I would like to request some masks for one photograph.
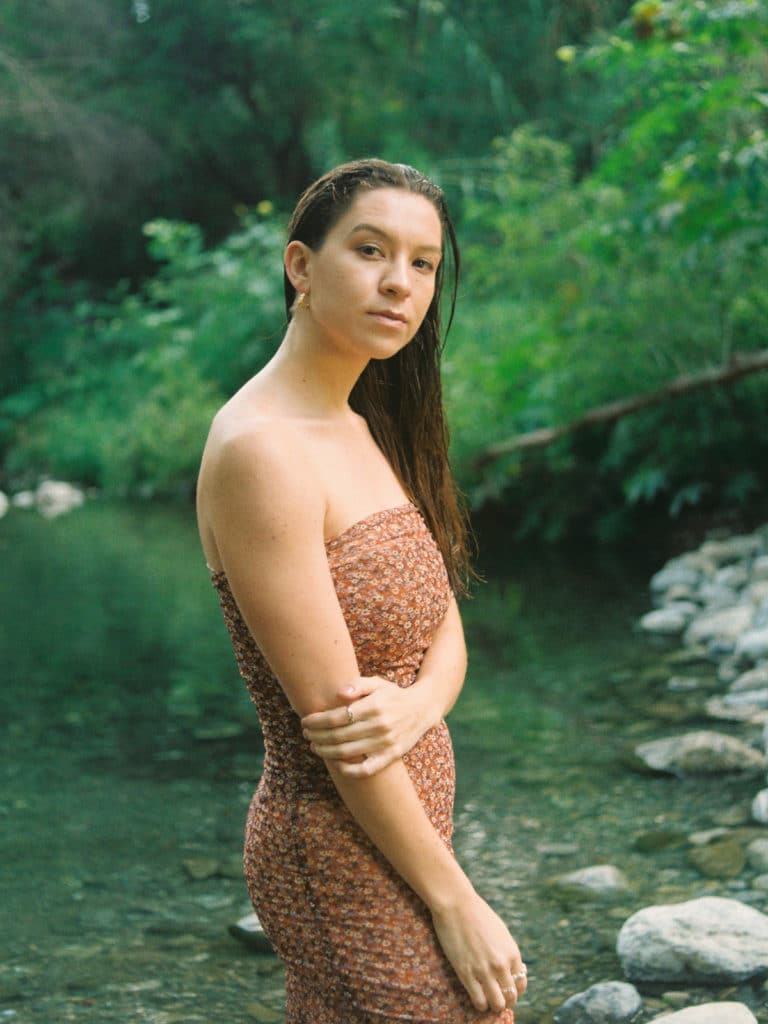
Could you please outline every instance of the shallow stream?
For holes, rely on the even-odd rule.
[[[245,696],[187,509],[93,503],[54,521],[14,509],[0,524],[0,619],[2,763],[0,877],[4,925],[0,933],[0,1021],[247,1024],[282,1020],[282,977],[275,959],[257,955],[228,935],[227,926],[249,909],[239,868],[244,814],[259,774],[261,744],[254,711]],[[647,579],[657,565],[652,559],[535,553],[518,554],[504,567],[496,557],[487,583],[464,609],[472,665],[465,691],[449,721],[458,757],[457,852],[478,886],[511,925],[530,967],[530,992],[517,1014],[519,1024],[549,1024],[563,999],[597,981],[622,978],[614,943],[622,920],[645,904],[736,891],[746,883],[706,880],[689,865],[683,844],[641,853],[636,837],[652,831],[687,834],[747,808],[756,780],[682,780],[638,774],[625,756],[634,742],[704,723],[696,702],[667,692],[663,653],[633,631],[637,617],[648,608]],[[597,863],[613,863],[627,874],[632,890],[617,903],[564,903],[546,884],[552,876]],[[742,998],[766,1021],[762,990],[743,985],[736,993],[713,990],[710,998]],[[660,992],[647,991],[646,1020],[661,1009]]]

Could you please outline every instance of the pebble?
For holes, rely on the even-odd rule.
[[[625,982],[614,981],[596,984],[584,991],[571,996],[559,1009],[555,1015],[555,1024],[629,1024],[636,1016],[642,1007],[642,998],[634,986]]]
[[[556,877],[550,881],[551,887],[559,893],[574,898],[588,899],[593,898],[611,898],[625,893],[629,888],[629,883],[623,872],[613,865],[593,865]]]
[[[188,876],[195,881],[202,881],[216,876],[219,872],[220,863],[218,859],[202,857],[193,857],[182,860],[182,865]]]

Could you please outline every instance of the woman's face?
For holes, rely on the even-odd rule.
[[[442,247],[442,226],[436,207],[423,196],[402,189],[388,187],[358,193],[349,209],[333,226],[318,250],[307,250],[306,280],[312,329],[331,345],[364,358],[388,358],[408,343],[418,330],[433,298]]]

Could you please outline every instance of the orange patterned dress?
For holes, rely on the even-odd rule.
[[[480,1014],[474,1008],[437,941],[428,910],[365,835],[341,801],[322,761],[309,750],[296,715],[243,621],[223,573],[212,574],[240,670],[258,710],[265,743],[264,771],[247,815],[244,862],[249,893],[265,931],[286,967],[286,1024],[386,1024],[390,1022],[514,1024],[511,1011]],[[449,605],[450,589],[441,555],[419,512],[410,504],[378,512],[358,522],[325,545],[337,596],[353,641],[361,675],[380,675],[403,687],[412,685],[424,654]],[[453,751],[447,727],[444,722],[428,732],[403,759],[429,818],[447,846],[451,846],[454,787]]]

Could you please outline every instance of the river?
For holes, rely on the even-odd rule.
[[[247,1024],[282,1020],[282,977],[275,959],[257,955],[228,935],[227,926],[249,909],[239,866],[244,815],[260,770],[261,744],[256,719],[237,674],[215,596],[205,572],[189,508],[95,502],[49,522],[32,512],[12,510],[0,524],[3,752],[0,871],[5,924],[0,935],[0,1020]],[[646,904],[727,891],[729,883],[707,881],[693,871],[680,847],[647,853],[635,846],[639,833],[709,828],[720,812],[749,800],[753,781],[677,779],[640,775],[629,766],[625,753],[637,739],[659,736],[697,719],[697,712],[667,693],[659,654],[633,628],[646,607],[651,558],[511,550],[501,562],[487,554],[488,581],[464,608],[471,669],[463,696],[449,720],[458,758],[457,851],[477,886],[509,922],[530,967],[530,992],[518,1010],[518,1024],[548,1024],[561,1001],[597,981],[622,977],[614,949],[618,927],[630,913]],[[628,895],[608,905],[562,901],[546,883],[552,876],[596,863],[615,863],[631,881]]]

